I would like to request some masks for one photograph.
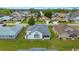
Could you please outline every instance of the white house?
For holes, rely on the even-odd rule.
[[[48,26],[46,25],[32,25],[34,26],[30,26],[26,32],[25,38],[30,39],[44,39],[42,40],[46,39],[50,39],[51,35],[48,29]]]

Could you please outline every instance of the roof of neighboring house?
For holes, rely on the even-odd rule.
[[[76,16],[79,16],[79,11],[77,11],[75,12],[71,13]]]
[[[48,17],[44,16],[42,16],[41,19],[46,20],[50,20]]]
[[[74,33],[78,35],[79,35],[79,30],[75,29],[74,29],[71,27],[65,24],[58,24],[60,25],[56,25],[55,24],[54,29],[58,34],[66,33],[69,34]]]
[[[2,16],[4,17],[0,17],[0,20],[9,20],[13,18],[14,17],[8,16]]]
[[[47,25],[43,25],[39,24],[41,25],[36,25],[30,26],[27,30],[32,32],[30,33],[36,32],[34,31],[38,31],[42,33],[44,37],[44,35],[50,35],[50,33],[48,29],[48,26]]]
[[[23,18],[22,15],[18,12],[14,12],[13,11],[12,16],[18,20],[23,20],[24,16]]]
[[[58,13],[58,16],[63,17],[67,15],[67,13]]]
[[[79,21],[79,15],[78,17],[74,17],[73,20],[75,21]]]
[[[64,28],[65,30],[68,26],[64,24],[57,24],[59,25],[55,25],[54,28],[57,32],[61,34],[63,31],[64,33]]]
[[[12,27],[0,27],[0,36],[3,35],[16,35],[18,32],[19,31],[22,29],[22,26],[17,26],[19,25]]]
[[[71,12],[68,14],[72,16],[69,17],[73,20],[73,18],[78,17],[79,17],[79,11],[75,11],[77,12]]]
[[[18,14],[17,13],[21,15],[22,16],[27,16],[29,13],[29,11],[17,11],[19,12],[14,12],[14,14]]]

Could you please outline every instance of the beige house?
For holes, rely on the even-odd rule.
[[[13,20],[23,21],[24,19],[24,18],[19,12],[15,12],[13,13],[12,14]]]

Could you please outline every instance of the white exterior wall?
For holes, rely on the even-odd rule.
[[[50,39],[50,37],[46,38],[48,37],[42,39]]]
[[[34,32],[30,34],[32,35],[29,35],[28,34],[27,39],[42,39],[42,33],[37,31]],[[34,35],[38,33],[39,34],[39,38],[35,38]]]
[[[13,35],[12,36],[11,38],[9,35],[8,35],[3,35],[5,36],[0,36],[0,39],[15,39],[17,37]]]

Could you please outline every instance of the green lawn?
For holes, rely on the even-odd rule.
[[[29,23],[28,22],[28,19],[26,18],[20,23],[25,24]]]
[[[19,22],[17,20],[13,20],[13,22],[11,19],[10,21],[6,21],[6,23],[14,23]]]

